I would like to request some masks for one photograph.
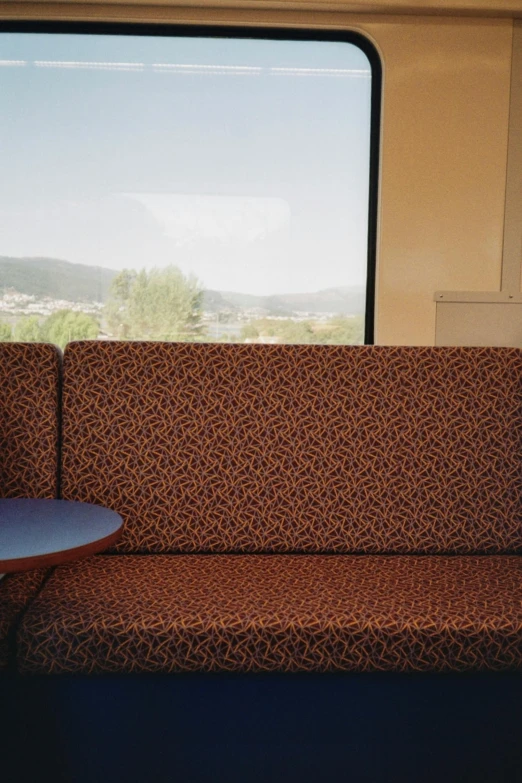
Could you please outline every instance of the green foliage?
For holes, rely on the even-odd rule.
[[[238,337],[238,336],[232,333],[225,333],[218,338],[211,338],[212,343],[225,343],[229,344],[234,343],[240,343],[244,341]]]
[[[13,338],[11,326],[5,322],[0,322],[0,342],[10,342]]]
[[[133,282],[136,278],[136,271],[125,269],[117,275],[112,281],[110,289],[110,293],[118,302],[127,302],[130,296]]]
[[[142,270],[137,273],[124,270],[113,280],[108,301],[104,312],[111,335],[120,339],[160,340],[169,341],[194,341],[201,333],[201,316],[203,293],[200,283],[194,276],[185,276],[175,265],[162,269]]]
[[[331,318],[327,323],[322,334],[318,332],[318,336],[321,334],[321,338],[320,342],[324,344],[337,345],[348,344],[346,345],[364,344],[364,321],[361,315],[350,318],[342,317]]]
[[[291,321],[283,321],[281,324],[281,330],[277,333],[282,342],[289,344],[310,344],[315,342],[314,337],[314,332],[312,328],[312,323],[308,321],[297,322]]]
[[[54,313],[46,319],[42,328],[42,335],[45,341],[57,345],[63,349],[67,343],[74,340],[95,339],[98,337],[99,329],[99,325],[93,317],[81,312],[77,312],[69,310],[61,310]]]
[[[76,312],[69,310],[61,310],[54,313],[42,322],[36,315],[21,318],[16,325],[13,332],[8,324],[0,322],[0,342],[13,340],[20,342],[48,342],[57,345],[63,349],[70,340],[91,339],[97,339],[99,332],[99,324],[94,318],[82,312]]]
[[[252,339],[257,339],[260,335],[258,328],[254,324],[250,323],[242,327],[241,332],[241,340]]]
[[[19,342],[40,342],[44,341],[38,316],[34,315],[21,318],[15,326],[14,335],[14,339]]]
[[[280,343],[295,344],[323,344],[327,345],[364,344],[364,324],[362,316],[346,317],[333,317],[325,322],[263,319],[252,322],[244,326],[241,332],[242,339],[256,339],[260,337],[276,337]]]
[[[112,281],[109,293],[109,297],[104,309],[104,313],[109,332],[117,339],[127,339],[129,336],[130,327],[128,319],[128,307],[133,285],[136,279],[136,272],[124,269]]]

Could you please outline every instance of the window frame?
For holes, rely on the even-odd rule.
[[[283,27],[236,25],[216,25],[212,24],[194,25],[166,23],[75,21],[0,20],[0,33],[21,33],[83,35],[108,35],[217,38],[253,39],[349,43],[356,46],[367,56],[371,70],[371,96],[370,119],[368,217],[365,309],[364,324],[364,345],[373,345],[375,337],[375,310],[378,221],[382,87],[382,66],[380,57],[375,46],[364,34],[349,30],[327,30],[310,28],[300,29]]]

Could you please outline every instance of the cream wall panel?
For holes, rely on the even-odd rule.
[[[181,4],[185,7],[202,8],[241,8],[265,10],[301,10],[340,11],[344,13],[369,14],[429,15],[434,16],[449,15],[466,16],[507,17],[511,18],[522,17],[522,0],[185,0],[181,3],[177,3],[173,0],[111,0],[111,4],[144,7],[164,6],[173,7]],[[4,0],[5,3],[50,6],[56,4],[51,0]],[[92,5],[108,6],[107,0],[91,0]],[[68,0],[69,5],[85,5],[84,0]]]
[[[361,16],[317,11],[291,12],[197,8],[49,4],[0,3],[0,17],[104,19],[211,24],[241,24],[350,29],[365,33],[378,47],[384,65],[380,207],[376,317],[376,341],[385,344],[435,344],[435,304],[432,297],[435,290],[500,290],[506,174],[512,34],[512,21],[504,19],[462,19],[397,16]]]
[[[433,344],[435,332],[435,305],[432,295],[437,288],[452,290],[500,290],[506,173],[512,29],[510,23],[496,22],[487,23],[426,20],[367,25],[382,53],[385,68],[382,148],[380,252],[378,262],[377,341],[386,344]]]

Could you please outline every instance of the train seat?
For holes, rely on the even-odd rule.
[[[59,352],[54,346],[34,343],[0,343],[0,498],[21,497],[56,498],[58,470],[58,414]],[[44,581],[49,569],[40,569],[6,576],[0,582],[0,671],[6,668],[11,654],[11,641],[19,618]]]
[[[18,635],[18,666],[22,672],[101,671],[400,669],[419,670],[522,667],[521,401],[522,354],[518,349],[94,342],[70,343],[64,355],[62,418],[62,497],[111,507],[124,517],[124,534],[111,553],[57,568],[25,614]]]

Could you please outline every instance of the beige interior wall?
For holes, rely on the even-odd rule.
[[[202,8],[97,6],[0,2],[0,17],[99,18],[132,20],[347,28],[365,33],[375,42],[384,64],[380,206],[380,231],[378,247],[378,284],[376,308],[376,342],[387,344],[435,344],[435,304],[432,297],[435,290],[500,290],[506,173],[512,31],[512,20],[413,16],[368,16],[312,11],[291,12]]]
[[[512,23],[424,19],[365,24],[381,50],[385,68],[382,137],[381,198],[381,223],[378,262],[376,341],[385,344],[434,344],[435,331],[435,305],[432,294],[437,290],[500,290],[506,174]]]
[[[341,11],[345,13],[381,15],[385,14],[404,15],[425,15],[438,16],[442,15],[505,18],[522,17],[522,0],[183,0],[179,3],[174,0],[88,0],[62,0],[62,5],[94,6],[98,5],[106,8],[111,5],[149,7],[181,5],[185,8],[245,9]],[[60,4],[60,0],[3,0],[4,3],[49,6]]]

